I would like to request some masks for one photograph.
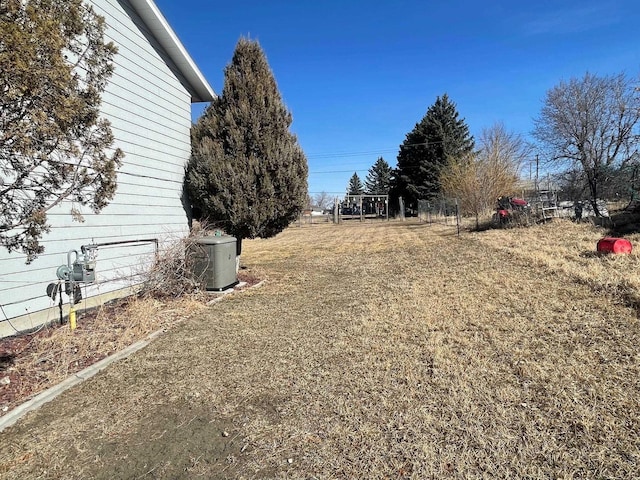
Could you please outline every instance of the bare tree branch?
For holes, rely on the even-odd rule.
[[[540,115],[536,120],[534,135],[549,152],[550,161],[573,168],[578,165],[584,172],[588,183],[590,197],[595,213],[599,214],[596,202],[599,195],[604,173],[612,167],[624,166],[637,156],[639,136],[637,130],[640,117],[640,98],[633,81],[623,74],[602,77],[587,73],[583,78],[562,82],[547,92]]]

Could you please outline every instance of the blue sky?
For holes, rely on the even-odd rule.
[[[640,5],[637,0],[521,1],[422,0],[336,1],[251,0],[226,3],[210,0],[155,0],[157,4],[215,91],[222,92],[223,70],[231,58],[238,39],[243,35],[258,40],[264,49],[282,95],[295,120],[292,128],[307,156],[309,165],[309,190],[312,195],[321,191],[342,196],[354,171],[364,180],[368,170],[380,155],[394,167],[399,146],[439,95],[447,93],[477,139],[483,129],[502,121],[508,130],[528,139],[546,91],[562,80],[583,76],[588,71],[600,75],[624,72],[635,78],[640,72]],[[194,120],[202,112],[203,105],[194,107]]]

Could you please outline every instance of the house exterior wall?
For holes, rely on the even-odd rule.
[[[83,224],[72,220],[69,201],[50,211],[51,232],[42,239],[45,252],[29,265],[25,265],[25,255],[0,249],[0,337],[56,319],[58,315],[57,305],[46,295],[46,285],[57,280],[56,270],[59,265],[67,263],[67,252],[80,249],[84,244],[157,239],[160,245],[182,238],[188,231],[188,217],[181,199],[184,167],[190,154],[191,96],[183,84],[185,80],[127,0],[91,0],[96,12],[105,17],[107,25],[106,37],[117,45],[119,50],[114,59],[115,71],[102,98],[102,115],[109,120],[115,137],[114,147],[120,147],[125,154],[118,176],[118,191],[110,204],[97,215],[85,208]],[[153,262],[156,246],[154,241],[99,247],[96,268],[97,284],[83,288],[83,297],[104,295],[139,281],[140,275]]]

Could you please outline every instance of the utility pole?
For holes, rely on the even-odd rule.
[[[539,157],[537,153],[536,156],[536,167],[535,186],[536,194],[538,193],[538,189],[539,171]]]

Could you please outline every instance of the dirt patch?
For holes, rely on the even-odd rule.
[[[121,437],[117,437],[112,441],[100,441],[95,451],[95,463],[85,470],[89,477],[101,480],[110,480],[114,478],[191,478],[201,476],[207,478],[237,478],[240,466],[245,466],[252,449],[245,428],[249,419],[256,415],[264,416],[272,427],[281,421],[276,409],[277,399],[270,397],[252,399],[227,416],[221,417],[216,409],[196,401],[173,403],[167,411],[166,406],[156,409],[150,408],[136,423],[136,430]],[[259,473],[259,478],[270,478],[268,470]]]
[[[212,418],[211,412],[203,407],[160,412],[151,410],[138,422],[136,431],[123,437],[127,440],[123,443],[120,439],[103,443],[95,452],[97,461],[93,466],[96,479],[109,480],[116,478],[192,478],[206,472],[215,471],[233,478],[238,455],[245,451],[247,446],[239,435],[239,428],[231,421]]]

